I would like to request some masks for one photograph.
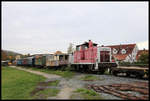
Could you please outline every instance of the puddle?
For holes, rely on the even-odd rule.
[[[51,82],[52,83],[57,81],[55,80],[56,81],[52,81],[40,82],[38,83],[36,88],[29,94],[32,96],[34,96],[37,92],[42,91],[49,88],[61,88],[59,87],[53,86],[49,86]]]
[[[44,90],[46,88],[36,88],[29,94],[32,96],[33,96],[38,92]]]

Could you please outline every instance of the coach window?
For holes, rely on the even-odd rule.
[[[63,60],[63,55],[60,55],[59,58],[59,60]]]
[[[68,60],[68,55],[65,55],[65,60]]]

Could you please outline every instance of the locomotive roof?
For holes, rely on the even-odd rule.
[[[85,43],[75,46],[78,47],[82,45],[84,45],[88,46],[89,44],[89,42],[83,42]],[[93,43],[93,46],[97,46],[99,44]]]

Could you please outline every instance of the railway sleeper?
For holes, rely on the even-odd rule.
[[[107,86],[99,86],[98,88],[100,89],[96,89],[97,92],[101,92],[99,91],[111,94],[115,96],[122,97],[120,98],[127,99],[135,100],[142,99],[148,99],[146,98],[145,98],[141,97],[143,98],[132,95],[129,93],[125,94],[127,93],[123,93],[115,90]]]
[[[121,94],[117,92],[112,91],[112,90],[106,88],[108,87],[104,86],[99,86],[98,88],[93,86],[92,87],[93,89],[98,92],[102,92],[112,94],[112,95],[120,97],[124,99],[128,99],[127,98],[125,94]]]
[[[134,91],[138,92],[142,94],[149,94],[149,91],[144,87],[132,86],[133,85],[123,84],[121,85],[118,86],[120,87],[116,86],[115,86],[117,90],[126,91]]]
[[[123,93],[112,88],[107,86],[104,86],[104,88],[106,88],[108,90],[121,94],[121,95],[125,95],[126,96],[128,94],[124,93]],[[133,94],[133,96],[134,96],[134,95]]]
[[[147,89],[149,88],[144,85],[136,84],[129,84],[129,86],[137,88],[146,89]]]
[[[129,84],[113,84],[108,86],[113,87],[123,87],[121,86],[125,87],[129,87]]]
[[[149,93],[149,91],[144,89],[135,88],[131,88],[132,91],[140,92],[140,93],[148,95]]]
[[[128,99],[128,97],[126,95],[122,94],[119,93],[108,89],[105,88],[107,87],[99,87],[101,90],[102,88],[105,93],[113,94],[112,95],[120,97],[124,99]]]
[[[113,84],[108,86],[113,87],[134,87],[144,89],[148,89],[148,86],[147,88],[148,84],[149,83],[145,84],[139,84],[141,83],[137,84],[131,83],[133,84]]]

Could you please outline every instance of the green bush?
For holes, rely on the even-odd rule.
[[[147,64],[149,63],[149,54],[148,53],[145,53],[141,54],[141,55],[138,60],[139,62]]]

